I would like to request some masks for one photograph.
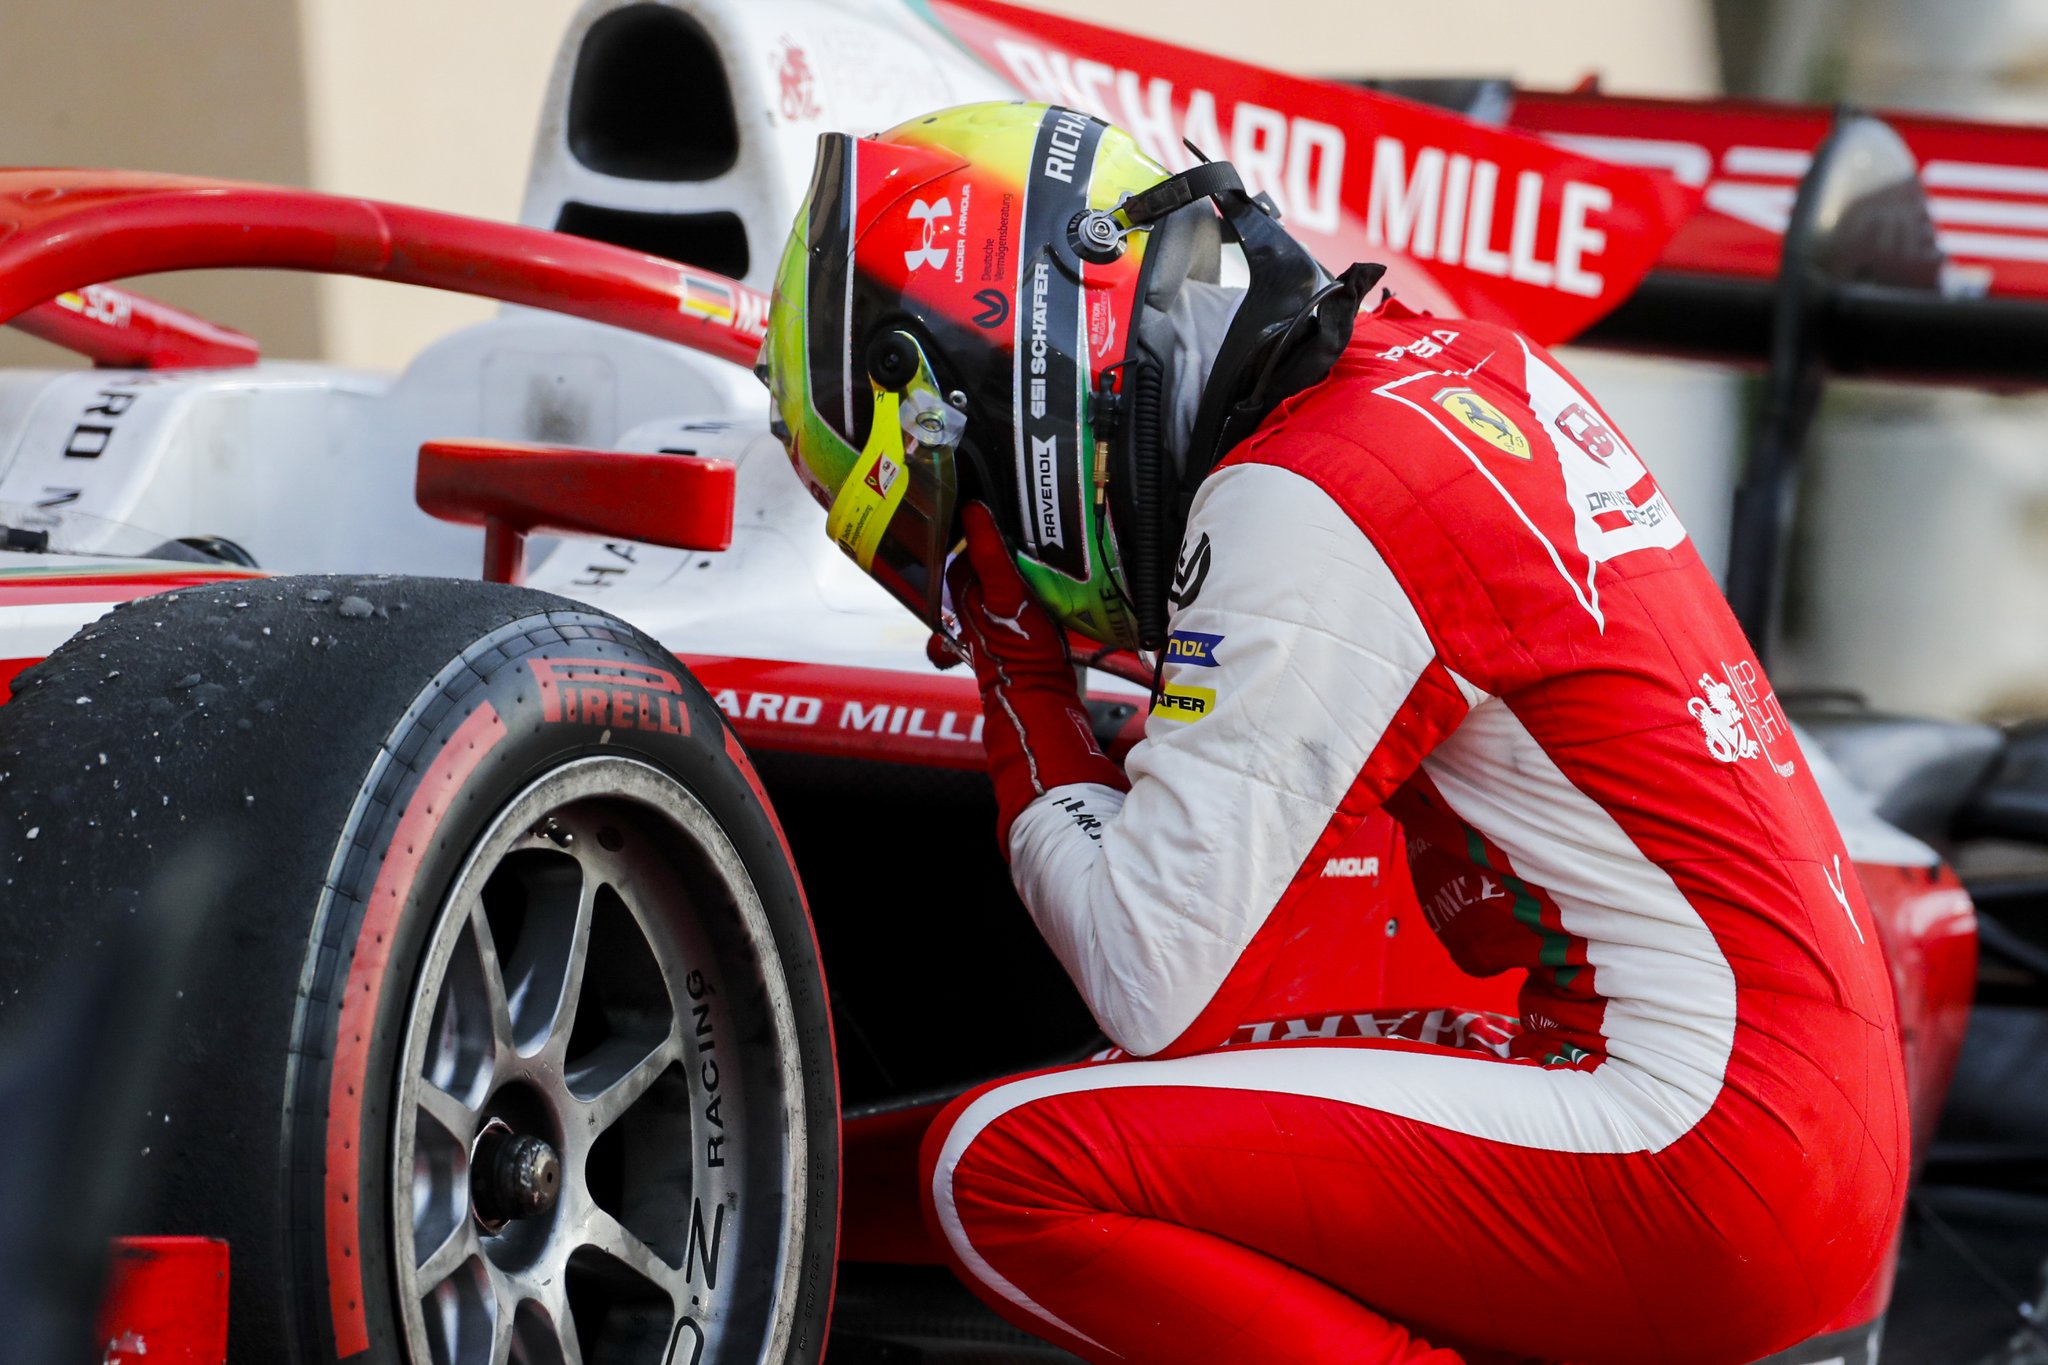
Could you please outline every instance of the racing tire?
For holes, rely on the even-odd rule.
[[[146,1105],[141,1202],[122,1232],[225,1236],[231,1250],[231,1359],[239,1361],[676,1365],[819,1360],[831,1298],[837,1233],[838,1100],[825,985],[795,866],[757,778],[720,710],[668,652],[620,620],[532,590],[453,580],[321,577],[245,581],[148,597],[114,611],[17,679],[0,721],[0,1000],[45,988],[113,941],[169,875],[204,889],[203,919],[164,1038],[154,1096],[108,1096],[108,1104]]]

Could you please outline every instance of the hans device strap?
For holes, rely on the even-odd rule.
[[[1161,552],[1179,544],[1198,483],[1283,400],[1322,381],[1348,343],[1363,297],[1385,272],[1381,265],[1354,265],[1335,281],[1303,246],[1281,227],[1271,197],[1249,195],[1230,163],[1205,161],[1123,201],[1113,212],[1084,214],[1073,222],[1070,245],[1077,255],[1121,250],[1123,234],[1149,227],[1202,198],[1211,199],[1245,254],[1250,286],[1232,318],[1198,406],[1192,438],[1178,469],[1164,446],[1160,375],[1154,366],[1134,359],[1122,401],[1100,406],[1117,417],[1124,499],[1129,510],[1125,572],[1142,646],[1157,650],[1165,639],[1168,602]]]

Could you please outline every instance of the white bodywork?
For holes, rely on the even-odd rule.
[[[578,161],[568,142],[571,89],[584,36],[595,22],[642,0],[587,0],[569,26],[552,71],[520,219],[533,226],[554,227],[565,202],[615,209],[682,213],[714,211],[736,212],[747,228],[751,264],[743,281],[768,291],[780,249],[807,185],[818,135],[825,131],[877,132],[934,109],[983,100],[1019,98],[1019,91],[914,12],[914,0],[664,0],[665,5],[695,18],[720,51],[736,117],[740,151],[732,168],[713,178],[691,182],[660,182],[605,175]],[[783,73],[794,70],[792,52],[810,78],[785,93]]]
[[[595,541],[535,541],[528,583],[619,613],[682,654],[722,654],[926,672],[925,631],[829,543],[817,508],[766,431],[767,393],[745,368],[645,336],[532,310],[506,307],[497,318],[442,338],[396,376],[274,361],[239,370],[163,371],[0,371],[0,504],[47,506],[147,528],[164,536],[222,535],[241,543],[271,573],[370,571],[475,577],[481,566],[481,532],[429,519],[412,500],[416,453],[424,439],[470,436],[632,450],[684,449],[741,463],[733,548],[703,555]],[[876,131],[931,108],[1017,93],[897,0],[665,0],[700,24],[717,48],[732,95],[740,149],[734,166],[712,179],[674,182],[605,176],[580,163],[568,145],[568,111],[584,34],[605,15],[641,0],[588,0],[570,23],[550,79],[522,219],[552,228],[566,202],[641,212],[737,214],[749,239],[748,283],[765,291],[809,177],[817,133],[834,127]],[[68,634],[67,623],[6,621],[2,647],[44,653]],[[784,99],[793,48],[809,79]]]

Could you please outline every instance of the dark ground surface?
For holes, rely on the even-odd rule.
[[[2048,1361],[2048,1345],[2037,1339],[2012,1351],[2008,1346],[2023,1325],[2018,1313],[2018,1298],[2039,1299],[2044,1258],[2048,1258],[2048,1196],[1979,1191],[1957,1186],[1924,1187],[1911,1218],[1882,1359],[1889,1365],[1972,1365],[1989,1360],[2006,1365],[2033,1365]],[[2000,1280],[2006,1289],[1993,1288],[1990,1278]]]
[[[2019,1327],[2018,1299],[2039,1295],[2043,1260],[2048,1257],[2048,1197],[1990,1193],[1953,1185],[1924,1187],[1911,1217],[1881,1358],[1884,1365],[2048,1365],[2048,1344],[2011,1346]],[[842,1268],[829,1358],[836,1365],[1053,1365],[1076,1358],[1027,1338],[991,1315],[945,1272],[925,1269],[849,1265]],[[1990,1278],[2002,1281],[2012,1294],[1991,1287]]]

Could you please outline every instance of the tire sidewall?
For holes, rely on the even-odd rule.
[[[670,655],[637,631],[596,613],[559,610],[516,621],[478,638],[420,691],[365,777],[340,838],[310,938],[287,1076],[286,1222],[300,1307],[299,1338],[317,1359],[404,1360],[404,1332],[397,1304],[390,1181],[396,1089],[421,962],[447,898],[476,845],[513,797],[554,769],[591,755],[629,756],[675,779],[709,810],[745,864],[774,934],[797,1025],[805,1112],[804,1228],[790,1360],[814,1361],[821,1351],[836,1239],[837,1095],[816,945],[787,847],[721,711]],[[350,993],[374,996],[374,1006],[349,1008]],[[359,1117],[349,1123],[346,1106],[359,1097]],[[339,1178],[353,1156],[354,1180]]]

